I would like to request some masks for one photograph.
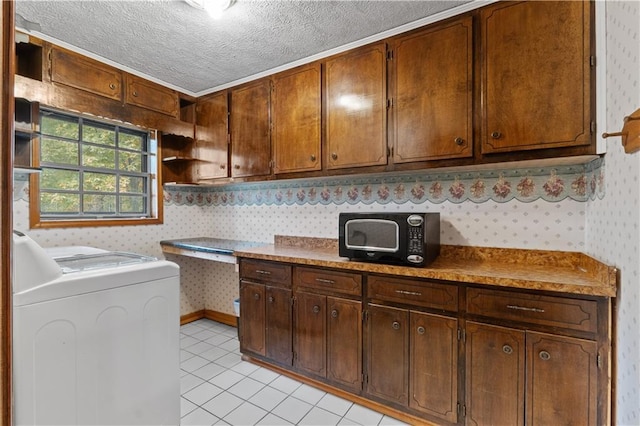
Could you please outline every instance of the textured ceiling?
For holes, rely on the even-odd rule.
[[[234,82],[340,47],[470,2],[446,0],[381,1],[277,0],[238,0],[217,21],[183,1],[154,0],[116,1],[112,0],[54,1],[16,0],[16,23],[19,28],[29,28],[34,35],[89,53],[93,57],[117,64],[137,74],[165,84],[192,95],[201,95]]]

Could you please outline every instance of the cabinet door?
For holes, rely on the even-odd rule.
[[[325,85],[327,106],[326,121],[327,168],[332,169],[387,164],[386,125],[386,43],[379,43],[325,61],[326,81]]]
[[[327,379],[352,389],[356,392],[361,391],[362,379],[362,306],[361,302],[341,298],[327,297],[328,330],[327,335]]]
[[[267,175],[271,173],[270,163],[271,158],[269,110],[270,106],[270,82],[267,78],[231,91],[230,122],[231,146],[231,177],[243,177]]]
[[[131,104],[175,117],[178,117],[180,109],[178,93],[173,90],[132,75],[127,75],[126,79],[125,102]]]
[[[326,378],[326,296],[317,295],[303,292],[296,293],[295,317],[294,349],[295,353],[294,366],[303,372]]]
[[[196,108],[196,126],[195,130],[197,158],[202,161],[196,162],[196,175],[198,180],[203,180],[224,177],[228,177],[228,113],[227,92],[224,91],[197,101]]]
[[[525,359],[525,332],[507,328],[470,322],[466,324],[466,416],[467,424],[474,425],[524,425]],[[556,424],[559,422],[551,422],[547,424]]]
[[[409,346],[409,315],[408,310],[374,305],[369,305],[368,316],[368,342],[367,346],[368,362],[366,391],[369,395],[406,406],[408,402],[408,382]]]
[[[291,290],[272,287],[266,287],[266,356],[278,363],[291,366],[293,353],[292,348],[292,325]]]
[[[409,405],[410,407],[453,423],[457,422],[457,406],[458,360],[457,319],[412,311],[410,315],[411,326],[410,339]]]
[[[591,143],[590,125],[591,119],[591,48],[590,41],[591,1],[527,1],[517,3],[501,2],[481,10],[482,40],[482,86],[483,98],[482,153],[488,153],[558,147],[587,145]]]
[[[265,328],[265,287],[262,285],[244,282],[240,282],[240,305],[241,319],[240,323],[241,329],[241,340],[240,345],[241,351],[249,351],[261,355],[266,355]]]
[[[272,107],[273,112],[272,119],[273,127],[274,173],[281,173],[311,171],[321,170],[321,79],[320,64],[316,63],[276,75],[273,79],[274,85]]]
[[[459,20],[398,39],[394,44],[392,90],[394,100],[392,110],[393,118],[394,163],[400,163],[472,156],[473,120],[472,92],[473,84],[473,37],[472,18],[468,16]]]
[[[597,342],[532,332],[527,332],[527,378],[526,423],[531,425],[558,424],[593,425],[597,424]]]

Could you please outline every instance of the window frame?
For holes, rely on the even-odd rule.
[[[117,226],[155,225],[163,223],[163,207],[161,175],[160,150],[157,130],[145,129],[131,124],[90,115],[41,106],[38,113],[38,130],[40,130],[40,124],[41,110],[78,119],[79,124],[87,121],[89,125],[107,126],[120,129],[125,133],[128,131],[143,132],[148,134],[148,146],[144,154],[148,156],[147,163],[150,170],[146,172],[123,173],[128,176],[138,174],[148,176],[146,202],[148,211],[145,217],[138,217],[134,215],[121,217],[109,217],[108,214],[102,215],[89,213],[66,217],[49,217],[41,212],[40,173],[30,175],[29,203],[30,228],[108,227]],[[41,168],[41,135],[39,131],[34,139],[32,155],[35,167]],[[85,170],[86,166],[79,164],[70,168],[76,170]],[[79,136],[79,150],[83,148],[83,142]],[[114,145],[117,156],[121,149]],[[113,194],[124,195],[128,194],[117,192]],[[90,168],[90,172],[101,172]],[[119,173],[113,173],[117,180]],[[89,142],[87,146],[96,146]],[[153,149],[150,144],[156,144]],[[83,194],[82,189],[78,193]],[[121,151],[126,152],[127,148]]]

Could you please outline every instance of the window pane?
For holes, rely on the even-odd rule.
[[[115,146],[115,131],[92,125],[86,124],[82,126],[83,137],[83,141],[104,145]]]
[[[46,189],[59,190],[68,190],[79,191],[79,171],[66,170],[43,168],[40,178],[40,183],[41,189],[48,190]],[[59,194],[61,197],[67,194]]]
[[[83,145],[83,166],[103,168],[115,169],[115,151],[114,149]]]
[[[120,179],[120,185],[119,189],[121,193],[144,193],[146,185],[145,183],[146,179],[141,177],[121,176]]]
[[[120,131],[119,136],[119,147],[129,149],[140,151],[145,151],[144,142],[146,138],[139,134],[131,134]]]
[[[95,173],[85,172],[83,175],[83,190],[86,191],[116,192],[116,176],[108,174],[100,173]]]
[[[115,213],[116,209],[116,195],[90,194],[85,194],[83,202],[83,209],[85,213],[101,213],[106,214]]]
[[[145,202],[145,198],[142,196],[120,196],[120,211],[123,213],[139,213],[141,214],[146,213]]]
[[[57,193],[41,193],[41,212],[46,213],[79,213],[79,194]]]
[[[78,148],[78,143],[60,140],[57,140],[43,137],[41,141],[41,161],[62,164],[78,165],[79,161]]]
[[[51,115],[44,113],[41,118],[41,133],[45,135],[52,135],[71,139],[78,140],[79,136],[79,126],[78,119],[73,117],[66,117],[55,115]]]
[[[121,151],[119,158],[120,165],[119,169],[124,171],[137,172],[141,172],[146,170],[143,164],[144,155],[130,152]]]

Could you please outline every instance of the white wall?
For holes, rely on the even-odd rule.
[[[624,154],[620,138],[607,139],[605,178],[607,183],[606,194],[603,200],[596,199],[588,203],[586,243],[589,254],[619,268],[621,279],[618,301],[617,378],[617,423],[621,425],[640,425],[640,265],[640,153]],[[630,114],[640,107],[640,3],[635,1],[606,1],[607,95],[606,101],[608,123],[599,125],[601,131],[615,132],[621,130],[623,117]]]

